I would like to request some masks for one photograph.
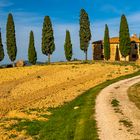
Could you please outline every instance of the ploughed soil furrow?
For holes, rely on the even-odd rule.
[[[17,80],[12,82],[8,82],[2,85],[2,87],[0,91],[2,93],[2,92],[5,93],[6,90],[7,94],[4,94],[6,97],[6,98],[1,96],[1,99],[0,106],[4,106],[0,109],[1,114],[2,112],[5,113],[9,111],[18,109],[18,110],[29,106],[34,108],[36,104],[36,103],[41,102],[38,104],[42,104],[42,106],[53,107],[55,107],[63,103],[61,100],[61,98],[68,98],[68,97],[64,95],[62,91],[63,91],[67,90],[75,86],[75,88],[79,89],[78,85],[79,86],[81,86],[85,84],[86,82],[94,79],[94,75],[81,76],[80,78],[70,80],[66,82],[61,83],[56,85],[38,90],[32,93],[30,96],[26,94],[27,95],[22,96],[20,95],[16,97],[14,97],[10,95],[10,91],[14,88],[16,88],[17,85],[22,84],[29,80],[29,79],[31,80],[35,77],[36,79],[36,76],[34,75],[31,75],[27,77],[26,78]],[[35,75],[43,75],[45,73],[44,71],[37,74]],[[74,97],[76,96],[69,93],[69,94]],[[68,99],[64,99],[68,101],[70,100]],[[59,99],[55,97],[59,97],[60,101]],[[53,100],[57,100],[57,104],[56,101]]]
[[[91,64],[69,65],[59,65],[37,66],[20,68],[8,69],[4,69],[0,70],[0,79],[1,77],[0,86],[0,116],[6,115],[9,111],[16,110],[21,111],[25,109],[32,108],[41,108],[56,107],[70,101],[74,99],[81,94],[86,90],[109,79],[111,79],[127,74],[134,72],[136,70],[131,66],[124,66],[105,64],[100,64]]]
[[[40,70],[42,71],[37,71],[36,73],[30,74],[27,76],[22,77],[22,78],[10,81],[4,82],[1,84],[0,85],[0,107],[1,105],[0,112],[0,116],[9,111],[16,109],[20,109],[24,107],[26,107],[26,106],[31,104],[31,102],[38,100],[36,99],[41,99],[41,97],[38,97],[42,95],[40,93],[40,95],[38,94],[42,91],[38,91],[31,95],[32,96],[27,95],[23,97],[23,95],[21,98],[20,94],[18,97],[14,97],[11,95],[11,91],[17,87],[18,85],[22,85],[22,84],[33,80],[37,78],[39,77],[37,76],[48,75],[52,73],[53,72],[49,73],[51,72],[44,70]],[[61,71],[63,71],[62,68]],[[58,70],[57,72],[59,72]]]

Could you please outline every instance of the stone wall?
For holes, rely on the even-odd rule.
[[[104,60],[103,49],[103,45],[101,44],[96,44],[94,45],[93,46],[93,60]]]
[[[102,56],[103,56],[104,52],[103,48],[102,50],[101,47],[102,44],[92,44],[93,52],[93,60],[104,60]],[[110,53],[111,57],[110,55],[110,61],[115,61],[116,49],[117,45],[119,48],[119,44],[110,44]],[[137,58],[138,60],[140,57],[140,53],[139,50],[140,49],[139,45],[140,47],[139,43],[135,43],[137,44]],[[130,61],[137,61],[131,58],[130,60],[130,58],[131,56],[132,58],[131,53],[129,57],[128,55],[126,58],[126,61],[132,60]],[[125,59],[122,57],[120,51],[119,53],[120,57],[120,61],[125,61]],[[135,54],[135,52],[136,50],[133,48],[130,50],[132,51],[130,52]],[[134,46],[132,43],[131,46],[131,47],[135,47]]]
[[[110,59],[111,61],[115,61],[116,49],[117,44],[110,44]]]

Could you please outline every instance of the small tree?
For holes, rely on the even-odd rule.
[[[83,52],[84,50],[85,56],[85,60],[87,60],[87,55],[89,43],[91,39],[91,36],[90,23],[88,15],[84,9],[81,9],[80,18],[80,29],[79,33],[80,39],[80,48]]]
[[[110,42],[109,38],[110,40],[109,35],[109,30],[107,24],[105,26],[104,41],[104,56],[106,61],[107,59],[107,62],[110,58]]]
[[[120,28],[119,37],[120,43],[120,47],[119,47],[121,55],[123,55],[121,56],[125,58],[126,61],[126,57],[129,55],[130,51],[130,42],[131,44],[130,38],[129,29],[126,17],[124,16],[126,15],[122,15],[121,19]]]
[[[43,25],[42,34],[42,52],[43,54],[48,56],[48,63],[50,63],[50,57],[55,50],[55,46],[53,32],[52,24],[49,16],[45,16]]]
[[[69,61],[70,61],[72,57],[72,45],[71,40],[70,33],[67,29],[66,33],[65,44],[64,43],[65,56],[68,62]]]
[[[37,55],[34,42],[34,34],[32,30],[30,33],[29,45],[28,52],[28,59],[31,64],[35,65],[37,60]]]
[[[115,61],[120,61],[120,58],[118,45],[117,44],[116,48]]]
[[[4,58],[4,51],[2,42],[1,31],[0,34],[0,60],[1,62]]]
[[[7,51],[8,55],[10,59],[13,63],[13,68],[14,66],[14,61],[16,60],[17,50],[16,42],[15,27],[13,17],[11,13],[8,15],[6,30],[6,37]]]

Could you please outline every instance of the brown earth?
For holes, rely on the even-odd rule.
[[[49,107],[56,107],[62,105],[66,102],[68,102],[74,99],[79,95],[90,88],[109,79],[111,79],[127,74],[132,73],[138,69],[131,66],[123,66],[115,65],[100,63],[93,64],[74,64],[64,65],[66,64],[60,65],[36,66],[16,68],[4,69],[0,69],[0,119],[7,118],[22,117],[30,119],[43,119],[38,117],[37,113],[33,112],[30,116],[26,112],[30,109],[40,109],[45,108],[45,111]],[[0,127],[0,139],[6,139],[11,133],[3,131],[2,127]],[[0,126],[4,126],[3,121],[0,121]]]

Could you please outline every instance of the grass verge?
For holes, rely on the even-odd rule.
[[[130,101],[134,102],[136,106],[140,109],[140,83],[138,83],[132,86],[128,89],[128,94]]]
[[[130,78],[136,76],[140,74],[140,70],[138,72],[124,76],[111,80],[109,80],[90,89],[78,97],[74,100],[60,107],[53,109],[49,109],[49,110],[52,114],[49,118],[49,120],[45,122],[46,121],[35,120],[37,121],[32,121],[28,120],[20,121],[16,124],[12,128],[17,130],[18,131],[26,130],[27,134],[31,136],[35,139],[44,140],[94,140],[98,140],[98,131],[96,126],[95,113],[95,101],[97,96],[102,89],[111,84],[123,79]]]

